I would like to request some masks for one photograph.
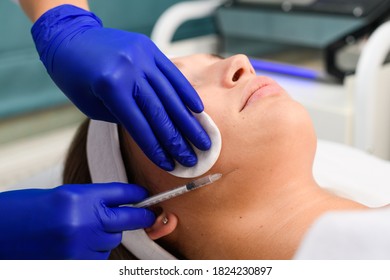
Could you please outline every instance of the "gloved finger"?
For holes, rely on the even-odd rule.
[[[142,86],[142,90],[139,94],[135,95],[135,99],[139,107],[143,112],[153,130],[153,131],[163,148],[175,159],[181,164],[189,167],[194,166],[197,162],[196,156],[192,148],[186,140],[185,140],[172,122],[159,98],[149,84],[145,82]]]
[[[158,166],[163,169],[167,171],[172,171],[174,168],[174,162],[165,150],[164,150],[153,131],[149,123],[143,114],[138,107],[132,108],[132,112],[127,114],[132,116],[127,118],[125,113],[120,117],[123,121],[122,123],[138,145],[148,158]]]
[[[211,146],[211,141],[208,135],[203,128],[189,110],[185,106],[180,98],[177,94],[171,94],[175,91],[169,81],[165,78],[164,78],[163,74],[156,69],[150,77],[148,75],[148,79],[154,90],[158,95],[158,96],[175,125],[179,128],[180,132],[196,147],[201,150],[208,150]]]
[[[144,228],[149,227],[153,224],[155,220],[155,216],[153,212],[147,209],[143,208],[136,208],[125,206],[124,207],[108,208],[102,213],[100,213],[102,223],[103,227],[106,232],[121,232],[127,230],[131,230]]]
[[[119,206],[117,205],[136,203],[148,197],[148,191],[144,188],[138,185],[115,182],[111,183],[103,183],[91,184],[89,185],[91,190],[95,196],[100,198],[105,205],[110,206]]]
[[[117,73],[116,77],[114,80],[107,78],[103,78],[95,82],[94,87],[95,92],[105,100],[105,104],[116,118],[118,119],[149,159],[161,168],[167,171],[172,171],[174,168],[174,163],[159,143],[143,113],[133,99],[131,92],[131,84],[127,84],[128,77],[121,77],[122,73]],[[143,80],[139,77],[139,81],[134,90],[139,91],[141,90],[139,84]],[[129,94],[125,94],[127,90]]]
[[[204,109],[203,103],[198,94],[190,83],[175,65],[162,53],[159,50],[155,56],[155,62],[157,66],[161,72],[169,81],[184,104],[192,111],[196,113],[201,113]]]
[[[86,242],[87,243],[89,248],[97,254],[102,252],[103,256],[100,257],[104,259],[104,253],[106,253],[117,247],[121,242],[122,240],[122,232],[102,232],[98,232],[99,236],[94,236],[93,238],[89,238]]]

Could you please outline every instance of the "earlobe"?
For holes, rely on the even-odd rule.
[[[173,232],[177,226],[178,220],[177,216],[172,213],[168,213],[162,212],[156,219],[155,223],[149,228],[145,229],[145,231],[149,237],[153,240],[155,240],[163,237]]]

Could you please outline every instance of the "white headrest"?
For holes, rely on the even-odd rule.
[[[89,125],[87,141],[87,156],[90,174],[93,183],[116,182],[128,182],[124,165],[120,150],[120,147],[117,126],[116,124],[101,121],[91,120]],[[177,259],[149,238],[143,229],[139,230],[127,231],[123,232],[122,243],[137,258],[146,260],[151,259]]]

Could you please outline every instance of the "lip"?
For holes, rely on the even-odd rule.
[[[270,96],[276,95],[280,95],[283,93],[283,89],[275,81],[270,78],[262,76],[257,76],[249,81],[243,92],[244,92],[241,99],[241,107],[240,112],[249,104],[259,99]]]

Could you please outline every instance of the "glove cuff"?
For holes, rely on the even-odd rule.
[[[87,29],[99,27],[103,27],[102,22],[96,15],[88,11],[75,6],[66,4],[58,6],[47,11],[35,22],[31,30],[33,39],[41,60],[45,66],[49,73],[51,73],[53,57],[57,48],[66,37]]]

